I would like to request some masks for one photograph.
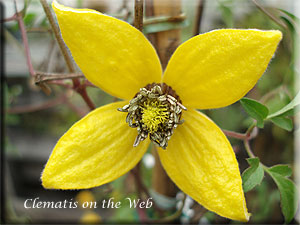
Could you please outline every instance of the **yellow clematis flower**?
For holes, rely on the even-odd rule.
[[[53,7],[57,17],[63,38],[78,65],[88,80],[111,95],[127,100],[106,105],[91,112],[71,127],[60,139],[56,145],[42,174],[42,183],[45,188],[54,189],[82,189],[95,187],[113,181],[133,168],[145,153],[150,141],[162,147],[157,149],[162,164],[168,175],[180,189],[206,208],[222,216],[235,220],[248,221],[250,215],[247,211],[238,164],[235,155],[229,142],[219,127],[211,120],[196,109],[208,109],[228,106],[243,97],[256,83],[266,69],[282,37],[281,31],[270,31],[227,29],[215,30],[192,38],[179,46],[169,61],[163,77],[160,61],[154,48],[141,32],[125,22],[89,9],[73,9],[54,2]],[[129,128],[126,122],[132,127],[137,127],[137,129]],[[116,111],[118,109],[129,114]]]

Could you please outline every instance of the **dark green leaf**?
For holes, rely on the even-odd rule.
[[[261,128],[263,127],[263,122],[264,120],[267,116],[269,112],[268,108],[262,104],[252,99],[246,98],[242,98],[240,101],[243,107],[248,114],[253,118],[257,120],[257,126]]]
[[[299,106],[300,102],[300,92],[298,92],[294,99],[288,104],[278,111],[269,115],[268,115],[267,119],[271,119],[271,118],[279,116],[291,110],[292,109],[293,109],[298,106]]]
[[[270,172],[279,174],[280,175],[286,177],[290,177],[292,174],[292,169],[287,165],[276,165],[268,169]]]
[[[274,124],[288,131],[291,131],[293,128],[293,123],[291,119],[286,117],[278,116],[279,117],[274,117],[270,119]]]
[[[295,32],[295,28],[294,25],[288,18],[281,16],[280,19],[283,20],[288,27],[291,32],[294,33]]]
[[[245,170],[242,175],[242,179],[243,187],[244,192],[247,192],[251,190],[256,186],[260,184],[263,179],[264,175],[264,171],[262,167],[258,158],[249,158],[247,160],[250,166],[250,167]]]
[[[273,179],[275,182],[280,192],[281,200],[281,209],[283,214],[285,218],[285,222],[288,223],[293,219],[296,213],[297,209],[297,207],[298,199],[296,186],[290,179],[286,178],[279,173],[278,174],[278,168],[276,173],[270,169],[267,170],[267,171]]]
[[[282,9],[277,9],[288,16],[294,20],[295,22],[300,24],[300,19],[293,14],[287,11]]]

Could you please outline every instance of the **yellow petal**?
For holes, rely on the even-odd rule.
[[[193,110],[184,113],[184,118],[185,122],[176,129],[169,142],[169,145],[166,150],[159,149],[159,156],[164,168],[169,176],[180,189],[206,208],[222,216],[235,220],[248,221],[249,217],[246,206],[238,164],[235,155],[229,142],[218,126],[203,114]]]
[[[150,141],[148,140],[142,141],[138,147],[132,147],[137,133],[136,129],[131,128],[125,123],[126,113],[118,112],[116,108],[124,106],[127,102],[118,102],[101,107],[93,111],[72,126],[60,139],[56,145],[49,159],[42,175],[42,183],[45,188],[64,189],[78,189],[95,187],[109,182],[123,175],[135,166],[144,154]]]
[[[241,30],[230,29],[225,29],[221,30],[217,30],[197,36],[180,45],[171,58],[167,67],[163,80],[175,90],[180,97],[184,105],[191,106],[195,108],[203,109],[223,107],[232,104],[244,96],[256,83],[266,69],[270,60],[272,57],[282,36],[280,31]]]
[[[145,86],[149,83],[156,82],[160,82],[162,73],[159,59],[154,48],[141,32],[125,22],[103,14],[93,10],[83,9],[75,9],[63,6],[54,1],[53,8],[56,14],[63,38],[70,50],[74,59],[88,80],[110,94],[123,99],[131,99],[138,92],[140,88]]]

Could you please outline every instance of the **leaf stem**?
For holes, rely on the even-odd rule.
[[[256,126],[256,123],[253,123],[247,130],[245,133],[240,133],[232,131],[224,130],[222,130],[226,136],[231,137],[236,139],[245,140],[250,140],[256,137],[258,132],[255,132],[258,130],[255,130]]]
[[[255,156],[252,151],[249,143],[249,140],[244,140],[244,144],[246,151],[250,158],[255,158]]]

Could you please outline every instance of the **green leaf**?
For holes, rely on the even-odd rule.
[[[257,120],[257,126],[261,128],[263,127],[263,123],[264,119],[268,116],[269,111],[267,107],[260,103],[252,99],[246,98],[242,98],[240,101],[243,107],[248,114],[253,118]]]
[[[300,24],[300,19],[293,14],[287,11],[282,9],[277,9],[288,16],[294,20],[295,22]]]
[[[284,177],[290,177],[292,174],[292,170],[288,165],[284,165],[281,164],[277,165],[276,165],[268,169],[270,171],[268,172],[276,173]]]
[[[28,27],[32,27],[36,18],[37,15],[34,13],[27,13],[24,18],[24,22],[27,28]]]
[[[266,170],[268,172],[275,182],[280,192],[281,200],[281,209],[283,214],[285,218],[285,222],[288,223],[293,219],[296,213],[297,209],[298,199],[296,185],[289,179],[281,175],[281,174],[285,174],[285,175],[289,174],[289,172],[281,170],[277,168],[276,168],[274,173],[274,167],[271,168]]]
[[[251,190],[262,182],[264,175],[264,171],[262,167],[258,158],[249,158],[247,160],[250,166],[250,167],[245,170],[242,175],[242,179],[243,187],[244,192],[247,192]]]
[[[288,104],[281,109],[276,112],[269,115],[268,115],[267,119],[272,119],[270,118],[276,117],[285,113],[289,111],[298,106],[299,106],[300,102],[300,91],[299,91],[293,100]]]
[[[276,116],[278,117],[274,117],[270,119],[274,124],[288,131],[291,131],[293,128],[293,123],[291,119],[286,117],[280,116]]]
[[[284,21],[284,22],[292,33],[294,34],[296,30],[294,24],[287,18],[283,16],[280,16],[280,19]]]

